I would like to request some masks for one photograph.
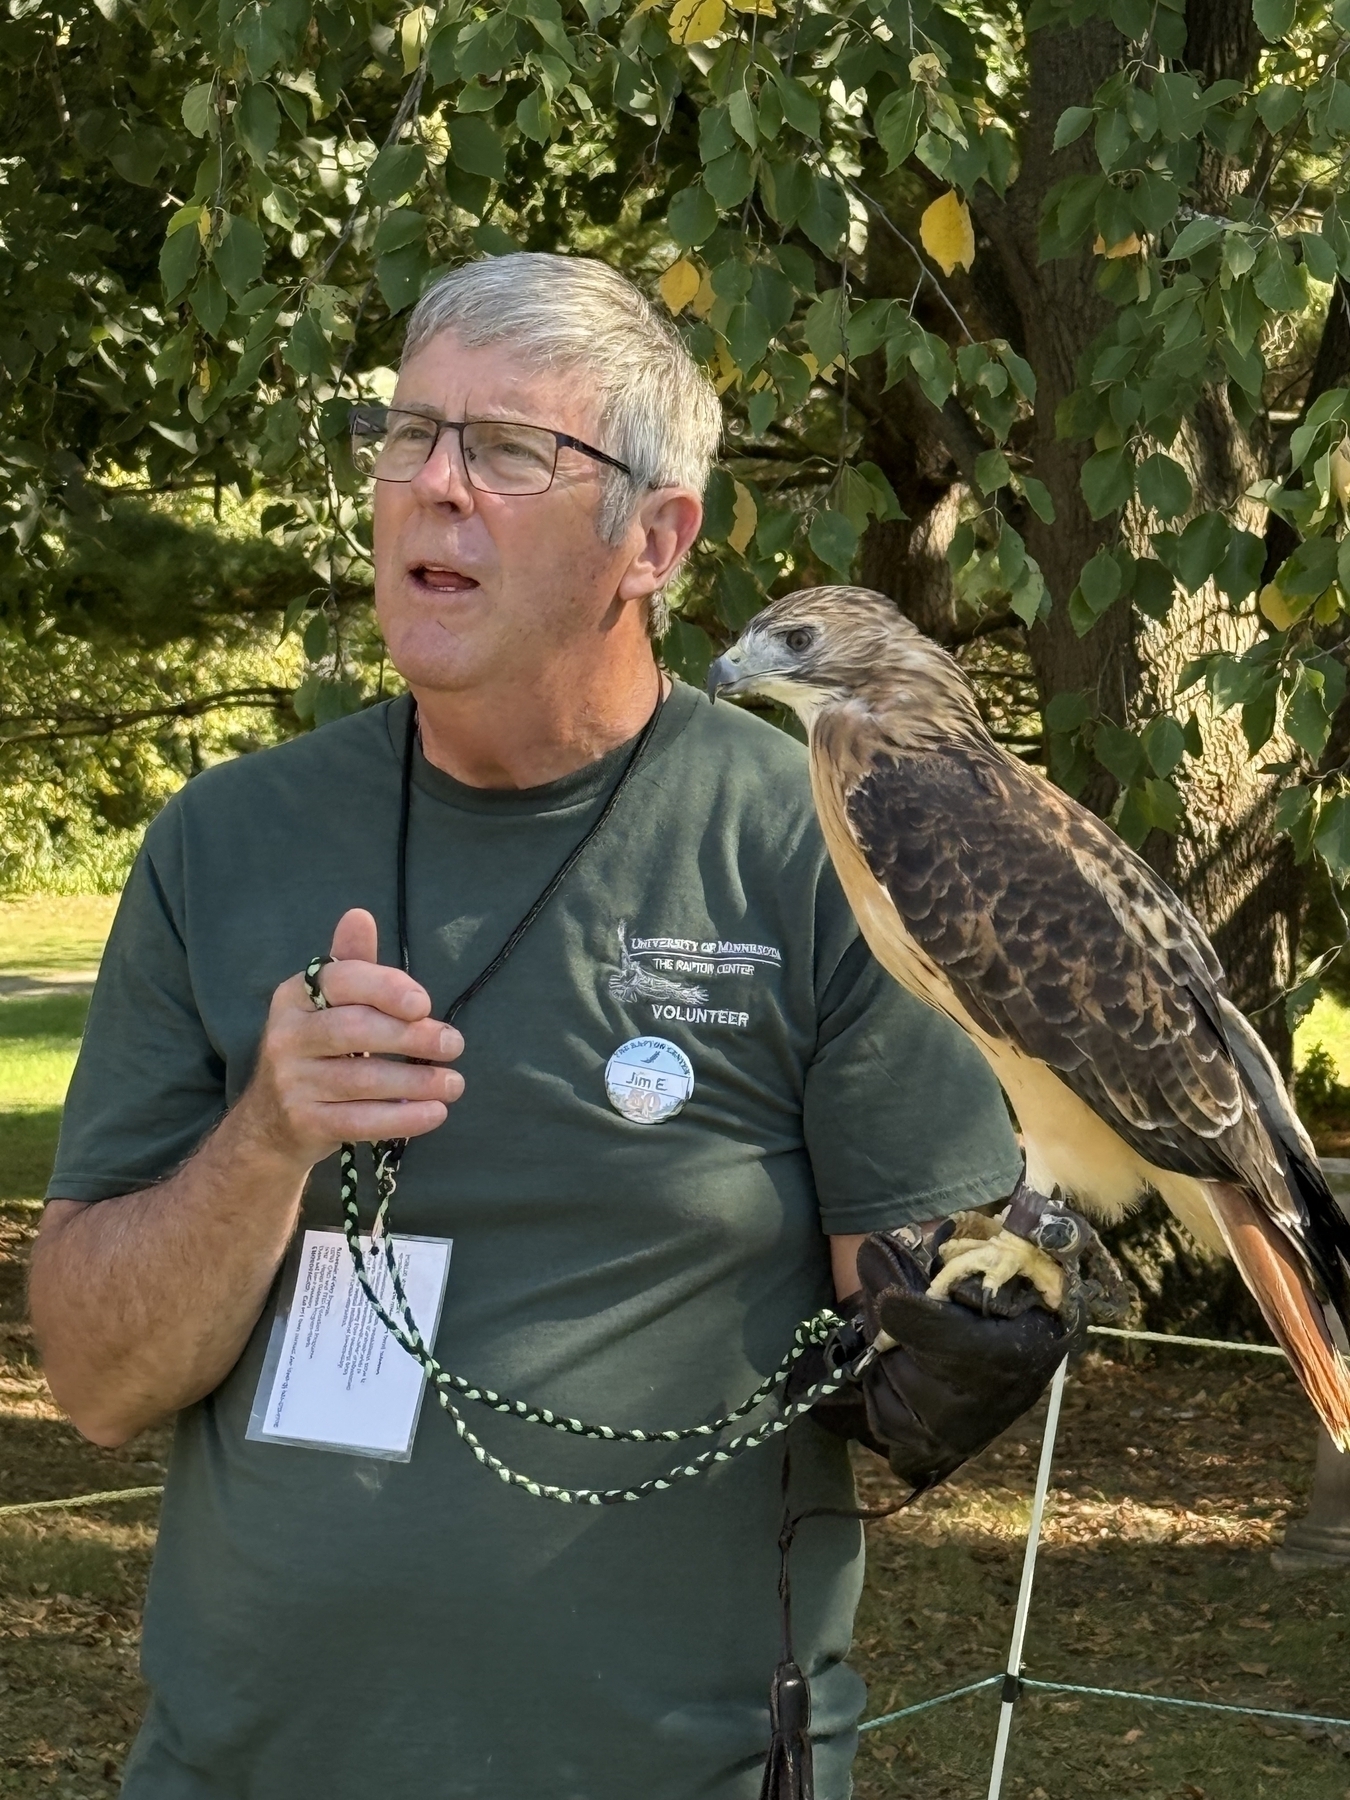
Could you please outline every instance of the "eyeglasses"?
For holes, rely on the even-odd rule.
[[[501,495],[528,495],[546,492],[554,480],[559,450],[567,447],[631,476],[629,466],[570,435],[539,426],[499,420],[452,421],[402,409],[362,405],[351,408],[350,423],[353,464],[359,473],[381,481],[410,482],[428,462],[445,430],[457,433],[468,480],[478,490]]]

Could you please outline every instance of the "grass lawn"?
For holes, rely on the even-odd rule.
[[[1286,1520],[1305,1507],[1315,1443],[1311,1416],[1286,1369],[1261,1358],[1166,1351],[1150,1357],[1089,1355],[1068,1386],[1025,1670],[1030,1676],[1350,1717],[1345,1678],[1350,1628],[1350,1572],[1278,1578],[1268,1562]],[[111,1800],[146,1697],[136,1672],[141,1601],[155,1534],[156,1502],[142,1500],[86,1511],[0,1518],[0,1800]],[[869,1528],[869,1569],[852,1660],[869,1682],[871,1717],[998,1671],[1006,1657],[1043,1407],[913,1510]],[[23,1316],[23,1274],[87,1003],[83,993],[40,991],[0,998],[0,1504],[149,1484],[162,1480],[168,1433],[151,1433],[116,1453],[88,1446],[60,1417],[41,1378]],[[1350,1793],[1350,1732],[1188,1714],[1140,1703],[1028,1693],[1020,1704],[1003,1792],[1017,1800],[1346,1800]],[[998,1709],[995,1689],[864,1736],[856,1771],[856,1800],[976,1800],[985,1793]],[[59,899],[0,907],[0,975],[73,976],[95,965],[113,902]],[[1300,1031],[1300,1053],[1322,1040],[1350,1084],[1350,1014],[1323,1001]],[[859,1452],[859,1473],[869,1504],[891,1495],[879,1462]]]

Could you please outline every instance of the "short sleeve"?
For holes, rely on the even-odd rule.
[[[805,1079],[803,1132],[813,1168],[823,1230],[832,1236],[861,1233],[929,1219],[1006,1197],[1014,1186],[1023,1163],[1000,1088],[978,1051],[952,1022],[904,990],[878,964],[856,935],[835,967],[822,996],[818,1043]]]
[[[148,1186],[174,1172],[224,1113],[226,1102],[225,1066],[209,1039],[194,1001],[187,954],[174,909],[181,867],[179,807],[173,801],[150,830],[124,891],[100,968],[78,1059],[65,1105],[56,1160],[46,1197],[96,1202]]]

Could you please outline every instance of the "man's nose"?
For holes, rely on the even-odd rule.
[[[413,479],[411,485],[418,498],[427,504],[450,505],[463,512],[471,512],[475,506],[475,491],[468,479],[460,435],[456,431],[445,429],[440,434],[429,458]]]

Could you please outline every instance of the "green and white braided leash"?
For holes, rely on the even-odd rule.
[[[452,1393],[496,1412],[571,1435],[612,1442],[673,1443],[693,1438],[716,1436],[781,1393],[798,1361],[843,1322],[831,1309],[823,1309],[797,1326],[792,1345],[777,1370],[723,1418],[682,1428],[652,1431],[595,1425],[505,1396],[443,1368],[428,1350],[412,1316],[389,1236],[389,1213],[406,1138],[374,1143],[376,1215],[371,1235],[371,1253],[383,1252],[401,1321],[394,1318],[373,1288],[362,1249],[358,1201],[359,1180],[355,1144],[343,1143],[339,1157],[343,1229],[358,1282],[381,1323],[398,1344],[420,1364],[459,1437],[480,1464],[504,1482],[537,1497],[568,1504],[601,1506],[640,1500],[736,1458],[777,1438],[822,1398],[838,1390],[854,1371],[839,1368],[761,1425],[656,1476],[628,1486],[604,1489],[574,1488],[540,1482],[509,1467],[480,1441],[450,1397]],[[327,1006],[317,978],[328,957],[315,957],[303,973],[311,1001],[321,1009]]]

